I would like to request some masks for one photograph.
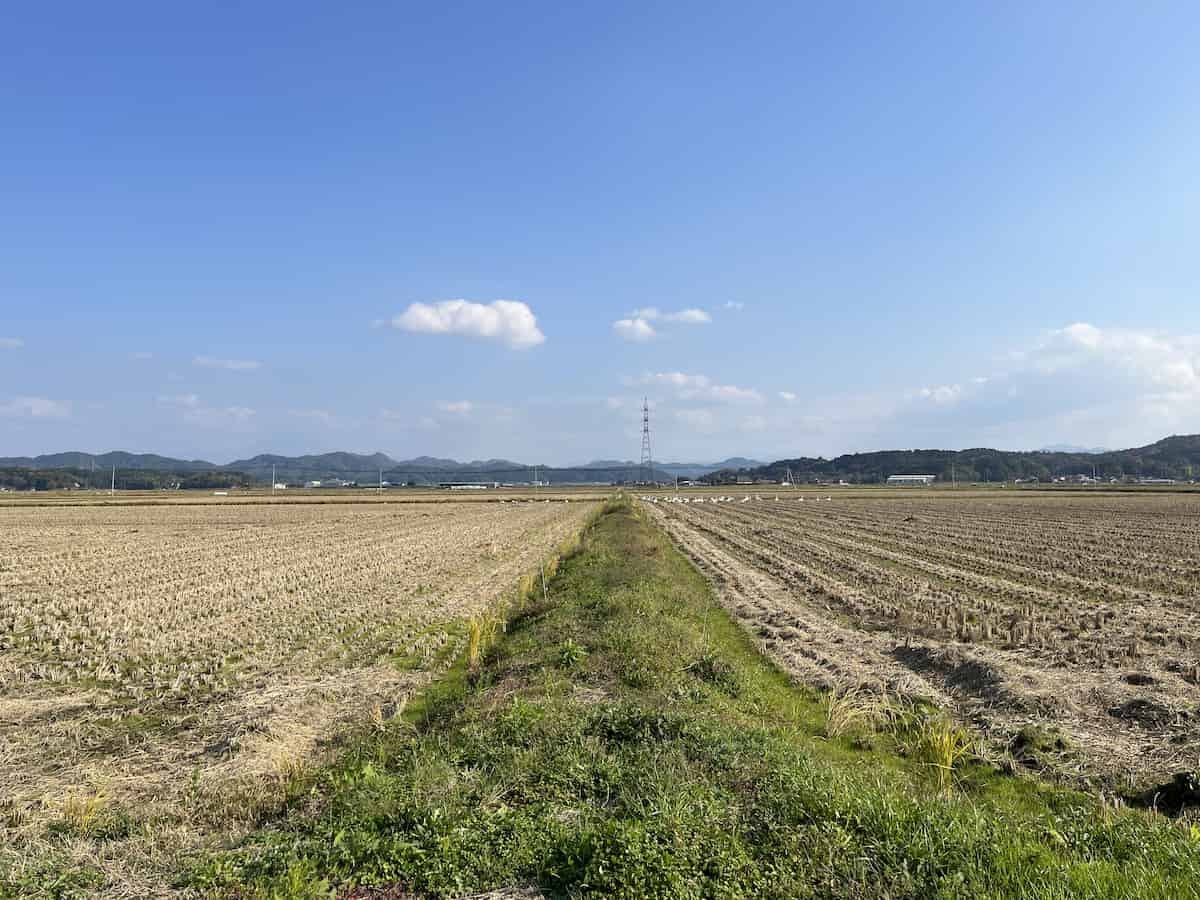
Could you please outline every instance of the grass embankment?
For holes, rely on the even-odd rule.
[[[1200,892],[1200,832],[1148,813],[1103,811],[1089,797],[1008,778],[964,759],[962,733],[933,716],[916,712],[887,724],[791,686],[718,606],[702,576],[630,505],[614,504],[598,519],[549,585],[549,602],[528,602],[472,665],[466,660],[408,713],[344,756],[279,822],[192,873],[192,884],[208,891],[270,896],[310,896],[354,885],[391,886],[440,897],[504,887],[536,886],[547,895],[776,897],[851,896],[1190,897]]]

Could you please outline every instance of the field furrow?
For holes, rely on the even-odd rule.
[[[1027,723],[1062,730],[1074,748],[1077,772],[1124,778],[1164,774],[1200,755],[1200,500],[1191,497],[980,499],[835,496],[828,500],[784,495],[747,501],[684,503],[657,496],[648,505],[674,539],[718,585],[727,606],[795,677],[821,686],[866,687],[924,696],[951,705],[1002,744]]]

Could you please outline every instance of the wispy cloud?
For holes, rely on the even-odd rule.
[[[613,330],[618,336],[627,341],[636,342],[643,342],[651,340],[658,334],[653,326],[645,319],[635,317],[617,320],[613,324]]]
[[[745,305],[743,302],[730,300],[723,305],[723,308],[733,311],[740,311],[744,309]]]
[[[699,398],[720,402],[737,403],[764,403],[764,397],[758,390],[719,383],[705,375],[676,372],[665,373],[648,373],[642,376],[640,382],[644,385],[656,385],[672,389],[678,397],[689,400]]]
[[[474,408],[474,404],[467,400],[462,400],[458,401],[444,402],[438,404],[438,409],[445,413],[462,416],[471,412]]]
[[[129,359],[141,361],[152,359],[155,355],[149,351],[135,351],[129,353]]]
[[[671,312],[665,312],[655,307],[647,307],[632,311],[629,315],[612,323],[614,332],[625,341],[642,342],[654,339],[659,334],[654,323],[685,324],[706,324],[711,322],[711,315],[703,309],[689,308]]]
[[[59,419],[68,417],[70,413],[70,408],[68,404],[58,401],[42,397],[30,396],[19,396],[6,403],[0,404],[0,416],[17,418],[22,417],[45,419]]]
[[[689,308],[673,312],[664,312],[655,307],[648,307],[635,310],[630,314],[630,318],[641,319],[648,321],[656,321],[691,324],[706,324],[712,321],[710,314],[700,308]]]
[[[791,391],[779,391],[778,394],[779,398],[788,403],[794,402],[797,398],[797,394]]]
[[[850,417],[839,421],[839,431],[866,433],[872,446],[886,446],[917,441],[948,446],[986,445],[1018,449],[1059,442],[1127,447],[1149,442],[1168,434],[1194,431],[1200,416],[1200,336],[1139,328],[1111,328],[1078,321],[1050,331],[996,359],[994,371],[923,386],[900,394],[879,392],[874,400],[839,403],[841,411],[856,410]]]
[[[193,358],[193,364],[200,367],[237,371],[248,371],[258,369],[262,366],[260,362],[252,360],[230,359],[201,355]]]
[[[241,405],[219,406],[204,405],[199,395],[192,393],[158,396],[158,402],[162,405],[180,411],[181,420],[186,423],[206,427],[228,427],[246,424],[256,415],[256,410]]]
[[[930,400],[937,405],[949,405],[955,403],[962,395],[963,389],[961,384],[949,384],[932,387],[923,387],[917,392],[919,397]]]
[[[514,349],[527,349],[545,342],[545,336],[538,326],[535,315],[526,303],[512,300],[498,300],[485,304],[456,299],[432,303],[413,303],[402,313],[390,320],[390,325],[399,330],[417,333],[465,336],[502,342]]]
[[[10,350],[19,349],[24,346],[24,342],[21,338],[13,337],[0,337],[0,350]]]

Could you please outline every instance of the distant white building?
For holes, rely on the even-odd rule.
[[[889,485],[916,486],[931,486],[936,480],[937,476],[930,474],[896,474],[888,476],[886,483]]]

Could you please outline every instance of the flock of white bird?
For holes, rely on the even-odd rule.
[[[772,498],[764,498],[758,495],[745,495],[739,499],[732,496],[698,497],[685,497],[677,496],[663,497],[644,495],[638,498],[645,502],[656,503],[677,503],[688,504],[750,502],[779,502],[780,498],[777,494]],[[799,502],[803,502],[807,499],[811,502],[832,501],[832,496],[820,497],[802,497],[794,498]]]

